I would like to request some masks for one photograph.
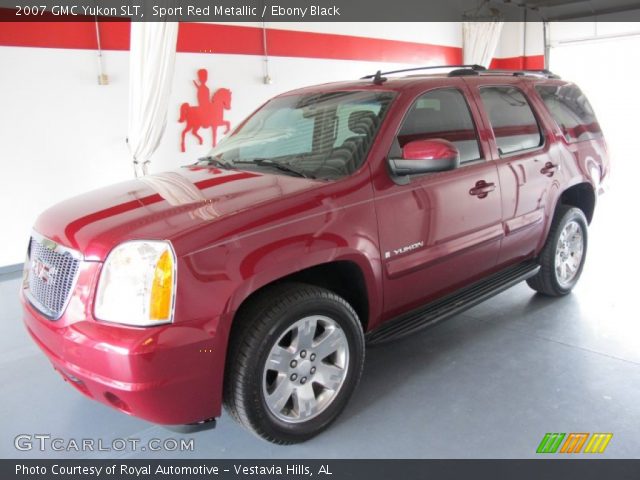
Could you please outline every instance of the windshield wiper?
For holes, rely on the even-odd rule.
[[[232,163],[237,164],[252,164],[262,166],[269,166],[285,172],[291,173],[300,177],[306,178],[315,179],[316,177],[308,173],[302,171],[286,163],[282,163],[266,158],[258,158],[250,160],[237,160]]]
[[[204,156],[206,157],[199,158],[198,161],[201,162],[205,162],[209,165],[211,165],[219,168],[228,169],[233,169],[235,168],[232,163],[223,161],[216,158],[212,156]]]

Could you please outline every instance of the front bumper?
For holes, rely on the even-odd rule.
[[[189,424],[219,416],[221,408],[220,382],[215,380],[222,375],[224,355],[221,362],[218,348],[208,322],[186,322],[149,328],[128,327],[96,321],[87,314],[90,299],[74,298],[64,316],[58,320],[52,321],[44,317],[30,303],[21,291],[21,298],[27,330],[63,378],[87,396],[126,413],[160,424]],[[88,295],[91,290],[80,283],[73,295]],[[76,305],[84,308],[74,308],[74,299]]]

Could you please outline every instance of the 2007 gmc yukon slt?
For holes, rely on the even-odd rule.
[[[264,104],[198,163],[174,171],[124,182],[56,204],[37,219],[29,246],[22,295],[27,329],[61,375],[84,394],[127,413],[161,424],[202,424],[220,416],[223,403],[234,418],[260,436],[277,444],[303,441],[322,431],[339,415],[355,389],[363,367],[366,346],[411,334],[524,280],[537,292],[557,297],[569,293],[579,279],[585,261],[588,226],[609,168],[606,145],[593,111],[578,87],[547,72],[499,72],[469,66],[441,74],[388,78],[379,73],[359,81],[315,86],[283,94]]]

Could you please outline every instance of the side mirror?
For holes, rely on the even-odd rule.
[[[428,140],[417,140],[409,142],[402,148],[402,159],[389,159],[390,168],[395,175],[401,176],[419,174],[452,170],[458,167],[460,163],[460,157],[459,152],[455,145],[449,141],[442,139],[432,139]]]

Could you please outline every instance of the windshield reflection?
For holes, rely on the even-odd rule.
[[[290,95],[275,98],[266,104],[230,135],[221,141],[201,162],[223,167],[249,169],[267,169],[276,173],[331,180],[348,176],[357,170],[363,162],[393,97],[392,92],[358,91],[343,91],[320,94]]]

